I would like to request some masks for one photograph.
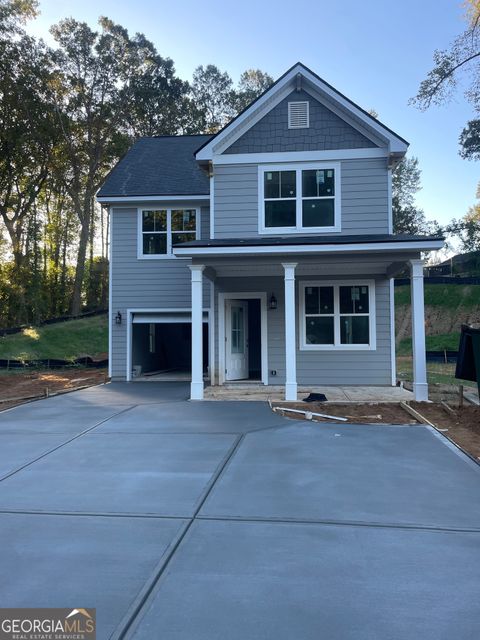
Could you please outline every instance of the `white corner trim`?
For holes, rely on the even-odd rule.
[[[381,148],[360,148],[358,149],[352,149],[305,151],[277,152],[248,153],[236,154],[214,154],[212,160],[213,165],[250,164],[274,163],[287,162],[301,162],[347,160],[375,158],[384,158],[388,157],[388,150]]]
[[[264,164],[258,166],[258,231],[259,235],[266,235],[311,234],[341,232],[341,164],[338,162],[316,162],[314,163],[274,164]],[[334,199],[334,218],[335,224],[331,226],[319,227],[303,227],[301,223],[302,221],[302,171],[311,169],[334,169],[334,188],[335,192]],[[296,227],[265,227],[264,174],[271,171],[296,171]]]
[[[166,207],[162,208],[167,212],[167,228],[166,232],[167,242],[167,253],[163,254],[143,254],[143,242],[142,219],[142,212],[145,211],[152,210],[145,207],[137,207],[137,260],[164,260],[166,259],[175,260],[178,256],[173,252],[172,241],[171,216],[172,210],[177,210],[172,207]],[[185,206],[180,208],[195,210],[195,220],[196,224],[195,233],[195,239],[198,240],[201,238],[201,211],[200,207],[189,206]]]
[[[390,302],[390,330],[391,352],[391,380],[392,386],[396,386],[396,353],[395,330],[395,309],[394,286],[394,278],[390,278],[389,286]]]
[[[226,343],[225,324],[225,301],[232,299],[236,300],[247,299],[259,299],[261,310],[261,380],[263,384],[268,385],[268,327],[267,292],[218,292],[218,339],[219,373],[219,385],[225,384],[225,368],[226,364],[225,353]]]
[[[108,375],[111,379],[113,370],[112,361],[113,335],[113,309],[112,307],[113,303],[112,294],[113,290],[112,271],[112,259],[113,255],[112,248],[113,226],[113,219],[111,206],[108,209],[108,220],[109,232],[108,236],[109,246],[109,305],[108,320],[109,324],[108,335]]]
[[[299,281],[299,351],[376,351],[376,336],[377,332],[376,313],[376,303],[375,280],[371,279],[360,279],[350,278],[347,280],[324,280],[320,279],[307,281]],[[341,344],[340,339],[340,321],[339,290],[339,286],[369,286],[369,344]],[[323,286],[334,286],[334,292],[334,340],[334,345],[310,345],[306,343],[305,326],[305,289],[310,286],[314,287]]]
[[[304,254],[343,253],[374,252],[399,252],[408,250],[417,251],[425,251],[441,249],[445,243],[439,240],[432,240],[423,242],[414,241],[373,243],[341,244],[297,245],[243,246],[235,246],[187,247],[174,249],[174,254],[180,256],[204,256],[267,255]]]
[[[390,167],[387,172],[387,196],[388,218],[388,233],[393,235],[393,210],[392,187],[392,170]]]
[[[215,187],[214,176],[213,173],[210,177],[210,209],[209,213],[210,225],[210,239],[214,239],[215,235],[215,209],[214,205],[215,195]]]
[[[160,202],[158,203],[167,202],[183,201],[185,202],[199,200],[209,200],[210,195],[201,194],[203,195],[161,195],[139,196],[116,196],[108,197],[110,196],[98,197],[96,199],[98,203],[117,203]]]

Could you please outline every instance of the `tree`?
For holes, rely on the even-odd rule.
[[[401,162],[397,165],[392,177],[392,197],[393,227],[394,233],[404,233],[413,234],[431,232],[433,223],[428,223],[425,216],[424,212],[415,205],[415,196],[421,188],[421,172],[417,157],[410,158],[403,158]]]
[[[203,124],[202,129],[207,133],[215,133],[231,120],[235,113],[235,94],[233,88],[233,82],[227,72],[222,72],[214,65],[210,64],[206,66],[201,65],[197,67],[193,75],[193,81],[191,87],[191,95],[195,104],[203,116]]]
[[[269,88],[274,83],[273,79],[269,74],[264,72],[259,69],[248,69],[242,73],[234,96],[234,102],[237,112],[239,112],[246,108],[252,102]]]
[[[421,83],[417,95],[410,101],[422,110],[426,110],[433,104],[440,105],[450,100],[458,86],[459,82],[463,77],[468,76],[469,80],[464,94],[478,115],[480,115],[480,3],[476,0],[466,0],[468,25],[466,30],[456,38],[449,49],[435,51],[433,56],[434,60],[434,66]],[[480,118],[477,117],[467,122],[459,137],[460,155],[467,159],[478,159],[480,147]]]
[[[454,236],[460,240],[460,248],[462,252],[480,251],[480,204],[476,204],[470,208],[463,218],[459,220],[452,220],[445,229],[447,233]]]
[[[22,24],[34,11],[35,3],[18,1],[0,3],[0,214],[9,238],[15,267],[11,274],[12,286],[17,293],[16,303],[18,317],[23,322],[26,317],[26,284],[30,275],[25,261],[30,246],[28,232],[37,228],[37,224],[31,225],[29,217],[35,214],[36,201],[50,171],[56,137],[52,100],[50,67],[51,63],[50,53],[43,43],[38,43],[23,31]]]
[[[126,121],[129,127],[130,133],[133,137],[198,133],[203,125],[202,115],[195,106],[189,96],[190,85],[176,76],[173,61],[169,58],[162,58],[157,52],[153,44],[141,34],[136,34],[132,41],[133,45],[132,52],[136,59],[132,67],[132,71],[122,91],[122,98],[129,107],[125,113]]]

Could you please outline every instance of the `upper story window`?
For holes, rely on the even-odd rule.
[[[312,232],[340,231],[340,167],[338,163],[317,163],[306,165],[299,165],[295,167],[280,165],[259,167],[259,229],[261,233]]]
[[[300,284],[300,348],[304,350],[337,349],[375,349],[375,286],[374,281],[357,282],[304,282]]]
[[[166,208],[164,209],[141,209],[138,213],[138,258],[147,258],[174,257],[172,250],[173,245],[179,244],[197,239],[199,232],[199,214],[196,208],[180,209]]]
[[[309,128],[309,101],[296,101],[294,102],[288,102],[288,128],[290,129]]]

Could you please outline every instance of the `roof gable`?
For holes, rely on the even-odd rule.
[[[404,155],[408,147],[408,142],[365,111],[322,79],[301,63],[297,63],[292,67],[265,92],[229,123],[209,141],[201,146],[197,151],[196,156],[197,160],[202,161],[212,160],[214,156],[222,154],[250,129],[254,126],[293,91],[300,90],[305,91],[323,105],[366,137],[378,145],[386,148],[390,154],[400,156]]]
[[[317,100],[305,90],[291,92],[222,153],[223,154],[298,151],[307,151],[341,149],[374,148],[378,145]],[[288,128],[288,103],[293,101],[306,101],[309,105],[309,125],[308,130],[301,128]]]

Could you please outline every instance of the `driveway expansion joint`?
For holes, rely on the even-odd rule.
[[[130,405],[122,410],[101,420],[94,425],[77,434],[53,448],[45,452],[41,455],[13,470],[1,477],[0,478],[0,482],[1,482],[14,475],[61,448],[83,436],[113,417],[123,414],[138,405]]]

